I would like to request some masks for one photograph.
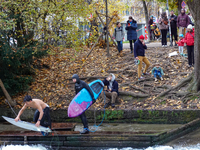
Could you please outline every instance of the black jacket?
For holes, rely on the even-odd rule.
[[[147,49],[147,46],[142,44],[142,42],[138,39],[134,44],[134,56],[135,58],[139,56],[145,56],[145,49]]]
[[[171,28],[177,28],[177,16],[175,15],[171,15],[170,17],[170,21],[172,18],[175,19],[170,22]]]
[[[95,100],[94,95],[89,86],[87,83],[79,79],[79,76],[76,74],[75,73],[72,77],[73,80],[75,78],[76,79],[75,88],[76,94],[77,94],[84,88],[89,92],[93,100]]]

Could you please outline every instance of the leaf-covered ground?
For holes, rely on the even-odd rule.
[[[23,97],[28,93],[30,95],[34,98],[38,98],[42,99],[49,104],[52,109],[67,109],[70,102],[73,98],[75,96],[74,85],[71,79],[72,75],[76,73],[85,81],[88,83],[98,78],[102,80],[105,77],[110,73],[114,73],[119,84],[119,91],[130,91],[141,95],[144,94],[148,94],[149,98],[143,99],[138,98],[131,100],[127,100],[119,98],[115,109],[188,109],[195,109],[200,108],[199,95],[194,95],[190,94],[188,99],[183,101],[185,95],[178,95],[173,90],[163,97],[156,100],[156,98],[159,94],[172,87],[178,84],[178,83],[182,78],[186,78],[193,70],[193,68],[188,68],[187,58],[179,55],[169,58],[168,54],[174,51],[178,51],[178,48],[172,47],[163,48],[159,47],[149,47],[146,51],[146,56],[149,60],[151,64],[150,68],[148,70],[149,73],[156,62],[159,62],[164,71],[164,81],[155,82],[152,75],[145,76],[145,80],[138,82],[137,73],[137,67],[134,63],[134,58],[129,49],[124,49],[123,54],[120,56],[114,47],[110,48],[111,57],[106,57],[107,53],[105,49],[97,48],[92,52],[88,58],[86,58],[89,51],[88,47],[83,47],[81,51],[69,49],[60,50],[59,48],[54,48],[52,54],[38,61],[35,61],[35,66],[37,66],[35,79],[27,93],[25,93],[20,94],[12,98],[17,101],[18,105],[15,107],[20,108],[23,104]],[[104,105],[102,99],[98,99],[96,103],[90,109],[102,109]],[[184,85],[177,90],[180,92],[186,90]],[[186,54],[186,47],[184,51]],[[1,98],[3,103],[3,98]]]

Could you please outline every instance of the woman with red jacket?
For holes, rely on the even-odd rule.
[[[193,64],[194,66],[194,33],[191,23],[190,26],[189,24],[187,28],[188,32],[186,34],[184,42],[185,42],[187,46],[188,60],[189,66],[190,68]]]

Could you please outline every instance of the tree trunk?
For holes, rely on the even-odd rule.
[[[148,32],[148,42],[150,38],[150,33],[148,29],[148,22],[149,18],[147,6],[145,0],[143,0],[143,6],[145,15],[146,25],[146,29]]]
[[[1,87],[4,94],[6,98],[10,104],[11,106],[15,106],[16,104],[16,103],[14,100],[13,102],[10,96],[5,88],[3,83],[1,79],[0,80],[0,87]]]
[[[199,33],[200,31],[200,15],[199,17],[200,11],[199,7],[200,5],[200,0],[188,0],[187,2],[189,9],[191,12],[195,21],[195,33],[194,50],[195,63],[194,68],[194,76],[193,85],[194,83],[192,90],[197,92],[198,91],[200,90],[200,75],[199,77],[200,73],[200,51],[199,53],[200,45],[200,41],[199,43],[200,37]]]

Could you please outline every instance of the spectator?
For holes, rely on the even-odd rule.
[[[162,75],[164,75],[163,69],[161,68],[159,63],[156,63],[154,68],[153,68],[151,72],[152,74],[153,75],[154,75],[155,81],[159,80],[157,78],[158,75],[162,81],[163,80]]]
[[[150,16],[150,20],[148,22],[148,28],[150,35],[150,40],[152,40],[152,33],[151,26],[153,23],[153,16]]]
[[[179,47],[179,54],[182,55],[183,55],[183,51],[184,43],[184,38],[183,34],[180,34],[179,37],[179,41],[177,43]]]
[[[187,28],[187,32],[188,31],[186,34],[184,42],[185,42],[187,46],[188,60],[189,67],[193,67],[191,66],[194,65],[194,35],[195,37],[193,29],[191,24],[189,24]]]
[[[139,60],[141,62],[138,65],[138,80],[143,79],[145,78],[141,76],[142,64],[143,61],[146,65],[145,69],[143,73],[143,75],[148,75],[147,70],[150,65],[150,63],[146,57],[145,56],[145,49],[147,49],[147,47],[144,42],[144,37],[142,34],[136,42],[135,41],[134,50],[134,55],[135,59]]]
[[[194,25],[194,20],[191,14],[192,13],[188,13],[188,16],[190,20],[190,23],[193,27]]]
[[[109,107],[110,103],[113,109],[115,107],[115,103],[118,96],[118,83],[115,79],[115,75],[111,73],[103,82],[106,87],[107,85],[107,90],[105,92],[106,100],[105,104],[106,103],[104,107],[106,108]]]
[[[113,36],[117,42],[118,46],[118,49],[119,53],[122,53],[123,48],[123,44],[124,32],[122,26],[121,28],[121,23],[119,22],[118,21],[116,25],[118,26],[115,28],[115,30]]]
[[[185,36],[186,29],[189,24],[190,24],[190,20],[188,16],[188,15],[185,14],[185,9],[181,9],[181,13],[178,17],[177,22],[177,26],[179,29],[179,35],[182,34]]]
[[[169,25],[168,27],[168,21],[167,17],[166,12],[164,12],[161,14],[161,18],[159,20],[159,27],[161,31],[162,37],[162,42],[161,40],[162,47],[167,47],[167,33]]]
[[[125,28],[127,31],[127,38],[129,41],[130,45],[131,53],[133,53],[133,47],[132,43],[136,43],[135,42],[137,39],[137,34],[136,30],[137,28],[137,24],[136,20],[133,19],[132,16],[130,16],[128,22],[127,20],[126,28]]]
[[[173,10],[170,12],[171,14],[169,21],[170,20],[171,31],[172,41],[172,47],[173,45],[173,36],[175,41],[175,46],[177,46],[176,41],[177,43],[177,17],[178,16],[174,15],[174,11]]]

